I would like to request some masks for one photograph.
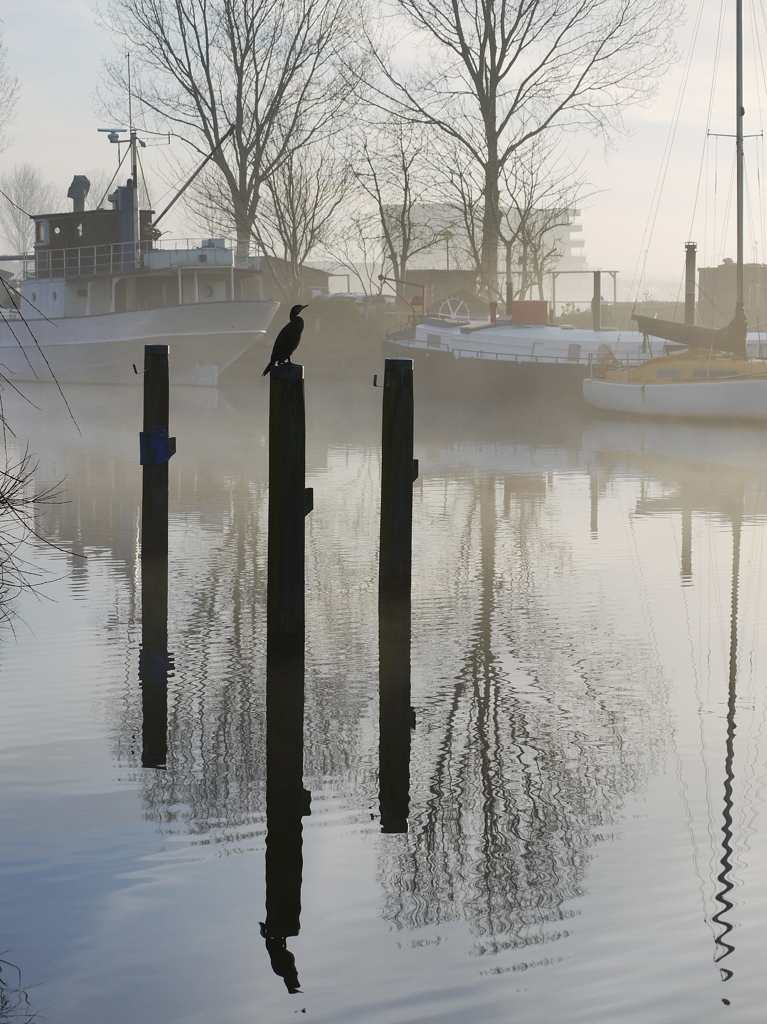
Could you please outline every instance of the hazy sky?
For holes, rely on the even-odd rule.
[[[646,108],[626,111],[633,136],[619,140],[607,155],[597,139],[573,139],[574,152],[585,148],[590,177],[601,192],[590,200],[582,213],[587,258],[591,266],[619,270],[626,289],[643,252],[642,242],[682,76],[685,56],[702,1],[701,27],[647,260],[643,288],[653,287],[657,296],[673,292],[682,272],[684,243],[688,240],[706,130],[720,6],[718,0],[693,0],[678,39],[683,52],[680,65],[665,77],[655,100]],[[100,61],[112,52],[112,40],[96,26],[90,0],[6,0],[0,7],[10,65],[22,83],[18,120],[12,130],[13,145],[0,157],[0,167],[25,160],[38,164],[65,192],[73,174],[115,164],[116,152],[96,130],[103,123],[96,110]],[[731,138],[710,142],[692,237],[700,246],[699,266],[734,255],[734,218],[726,215],[734,148]],[[726,18],[710,130],[732,133],[734,118],[733,50],[734,0],[724,0]],[[761,105],[767,106],[767,91],[759,46],[767,46],[767,28],[761,23],[761,38],[754,33],[747,13],[745,46],[747,70],[746,103],[748,132],[762,131]],[[749,206],[746,234],[746,253],[763,260],[764,203],[761,194],[763,140],[748,141]],[[146,150],[147,167],[163,155],[161,150]],[[174,230],[186,230],[179,219]]]

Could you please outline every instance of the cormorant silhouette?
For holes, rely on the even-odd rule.
[[[275,341],[269,363],[263,372],[263,376],[267,375],[274,366],[291,361],[290,357],[299,345],[304,324],[303,320],[299,314],[304,309],[308,307],[305,305],[294,305],[290,312],[290,322],[281,329]]]

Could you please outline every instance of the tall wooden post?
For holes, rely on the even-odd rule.
[[[411,668],[410,655],[411,633],[411,608],[409,598],[399,600],[379,600],[379,801],[381,829],[385,833],[403,833],[408,831],[409,797],[409,770],[411,739],[411,730],[414,726],[414,717],[410,702],[411,692]]]
[[[685,325],[694,325],[695,321],[696,273],[696,257],[697,245],[693,242],[687,242],[685,248]]]
[[[305,576],[305,517],[313,506],[313,492],[305,487],[305,429],[304,368],[299,364],[283,364],[272,369],[270,377],[269,452],[268,567],[267,620],[267,646],[272,649],[297,649],[303,647],[305,624],[304,598]]]
[[[141,552],[142,558],[168,560],[168,460],[175,452],[175,438],[169,438],[169,347],[165,345],[145,345],[143,431],[140,437],[141,460],[143,474]]]
[[[601,271],[593,271],[593,294],[591,306],[592,308],[592,327],[594,331],[601,331]]]
[[[405,358],[386,358],[385,365],[382,424],[382,461],[379,578],[379,596],[408,596],[411,588],[413,483],[419,473],[417,463],[413,458],[414,407],[413,402],[413,360]]]
[[[165,345],[145,345],[143,430],[140,435],[140,461],[143,469],[141,537],[142,645],[139,657],[139,674],[142,690],[142,767],[164,768],[167,760],[167,680],[173,667],[172,656],[168,652],[167,624],[168,616],[168,462],[176,449],[176,439],[169,436],[169,347]]]

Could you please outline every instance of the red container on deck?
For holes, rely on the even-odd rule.
[[[513,325],[544,325],[550,323],[549,304],[546,300],[514,300],[511,305],[511,316]]]

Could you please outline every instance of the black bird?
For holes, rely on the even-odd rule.
[[[299,345],[304,325],[300,312],[308,306],[305,305],[294,305],[290,312],[290,322],[281,329],[275,341],[269,363],[263,372],[263,376],[267,375],[273,366],[291,362],[290,358]]]

